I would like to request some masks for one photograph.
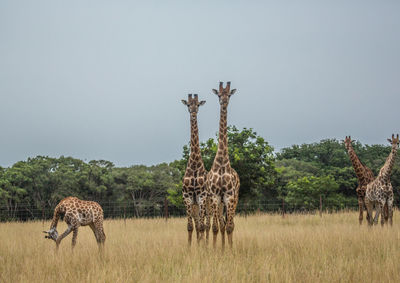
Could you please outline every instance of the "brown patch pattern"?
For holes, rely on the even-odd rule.
[[[367,185],[365,198],[365,202],[369,215],[371,216],[369,220],[370,225],[378,223],[379,215],[383,209],[386,204],[388,208],[388,221],[390,225],[392,225],[393,209],[393,188],[391,184],[390,179],[391,172],[393,167],[399,144],[399,134],[396,138],[392,134],[392,139],[388,139],[392,146],[392,149],[384,165],[381,169],[376,179],[371,183]],[[374,205],[376,209],[376,214],[373,220],[372,216],[372,212]],[[381,225],[383,226],[385,223],[385,217],[381,217]]]
[[[187,106],[190,114],[191,135],[190,146],[190,154],[186,170],[182,182],[182,189],[183,199],[186,209],[188,221],[187,227],[188,233],[188,244],[191,245],[193,228],[193,217],[194,219],[198,243],[204,238],[204,230],[206,233],[206,241],[208,242],[210,226],[209,197],[206,187],[206,181],[207,173],[205,169],[200,150],[197,120],[197,115],[199,107],[205,103],[205,101],[198,101],[198,96],[196,93],[193,98],[191,93],[188,96],[188,101],[182,100],[183,104]],[[206,218],[206,224],[204,222]]]
[[[358,180],[359,185],[356,189],[357,196],[358,200],[359,210],[359,223],[361,226],[363,219],[363,213],[365,206],[365,195],[366,189],[368,184],[374,181],[375,178],[372,171],[367,167],[363,164],[361,162],[355,152],[352,146],[352,141],[350,136],[346,137],[344,141],[345,147],[348,153],[354,169]],[[366,220],[369,221],[369,215],[367,211],[366,216]],[[384,214],[387,220],[387,213]],[[387,205],[385,210],[387,212]]]
[[[211,169],[207,177],[207,188],[211,195],[211,200],[213,215],[213,222],[212,226],[213,232],[213,245],[216,246],[216,242],[218,231],[220,229],[222,240],[222,247],[224,250],[225,242],[225,230],[226,230],[230,247],[233,245],[234,218],[239,195],[240,181],[238,174],[230,165],[228,150],[227,125],[227,109],[229,102],[230,96],[234,94],[236,90],[230,90],[230,83],[229,81],[224,89],[223,84],[224,83],[220,82],[218,91],[213,88],[213,92],[219,97],[220,109],[219,138],[217,152]],[[225,208],[226,217],[224,218],[224,210]]]
[[[74,247],[76,243],[78,228],[81,226],[89,226],[92,230],[100,247],[103,246],[106,238],[103,227],[103,211],[101,207],[97,202],[81,200],[75,197],[67,197],[60,201],[56,207],[50,228],[49,230],[56,229],[60,216],[64,214],[64,220],[68,226],[67,230],[56,239],[57,249],[62,239],[72,232],[73,232],[72,247]]]

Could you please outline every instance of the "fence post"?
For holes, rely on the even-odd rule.
[[[285,206],[284,199],[282,199],[282,216],[284,219],[285,215]]]
[[[164,202],[164,214],[165,220],[167,223],[168,217],[168,202],[167,197],[165,197]]]
[[[322,217],[322,195],[320,195],[320,210],[319,208],[320,212],[319,210],[320,217]]]

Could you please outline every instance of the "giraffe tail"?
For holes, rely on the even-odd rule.
[[[197,219],[199,216],[200,211],[199,206],[198,204],[194,204],[193,206],[192,215],[193,218]]]

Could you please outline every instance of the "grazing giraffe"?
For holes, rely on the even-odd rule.
[[[206,231],[206,241],[208,242],[210,226],[209,199],[206,187],[206,179],[207,175],[201,155],[199,143],[199,137],[197,119],[197,114],[200,106],[205,104],[206,101],[198,101],[198,94],[194,94],[194,98],[192,98],[192,94],[188,94],[188,101],[182,99],[182,103],[187,106],[190,114],[191,137],[190,144],[190,154],[182,184],[183,184],[182,192],[187,214],[188,220],[187,228],[188,232],[188,244],[191,245],[193,228],[193,218],[194,216],[198,244],[203,239],[204,235],[204,231]],[[206,216],[206,224],[204,224],[204,219]]]
[[[103,247],[106,238],[103,227],[103,211],[101,207],[97,202],[81,200],[75,197],[67,197],[60,201],[55,209],[51,225],[49,231],[42,231],[49,234],[44,237],[55,241],[57,250],[62,239],[66,237],[69,233],[73,232],[72,244],[72,248],[76,245],[76,241],[79,227],[89,225],[95,236],[100,249]],[[65,232],[58,237],[57,227],[58,221],[61,215],[64,215],[64,220],[68,226]]]
[[[359,223],[361,226],[363,219],[363,212],[365,205],[364,198],[365,200],[365,193],[367,185],[372,182],[375,178],[372,171],[367,167],[363,164],[361,162],[355,152],[352,146],[352,141],[350,136],[346,137],[344,143],[354,169],[358,180],[359,185],[356,190],[358,200],[359,210]],[[366,218],[369,222],[369,215],[367,210]]]
[[[212,166],[207,178],[207,188],[211,195],[211,199],[213,215],[213,246],[216,247],[216,242],[218,231],[218,220],[222,239],[222,249],[224,249],[225,243],[225,228],[227,233],[230,247],[232,247],[233,242],[234,218],[236,207],[238,202],[240,182],[239,176],[235,170],[230,165],[228,150],[227,125],[227,112],[230,96],[234,94],[236,89],[231,90],[229,81],[224,89],[223,82],[220,82],[218,91],[213,88],[213,92],[219,97],[220,109],[219,135],[217,152]],[[223,216],[224,206],[226,209],[226,221]]]
[[[378,223],[379,215],[383,209],[386,203],[388,207],[388,216],[389,224],[392,225],[393,209],[393,188],[391,184],[390,179],[391,172],[393,167],[399,144],[399,136],[398,133],[396,138],[392,134],[392,139],[388,139],[392,146],[391,152],[386,160],[384,165],[381,169],[376,179],[371,183],[367,185],[365,200],[366,207],[370,216],[369,221],[369,225],[376,224]],[[374,204],[376,208],[376,214],[374,220],[372,217],[372,211]],[[381,217],[381,225],[383,226],[385,222],[384,217]]]

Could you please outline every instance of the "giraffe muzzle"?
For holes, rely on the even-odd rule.
[[[58,237],[58,234],[57,230],[51,230],[47,231],[43,231],[43,233],[48,234],[44,236],[46,237],[44,238],[49,239],[56,241]]]

